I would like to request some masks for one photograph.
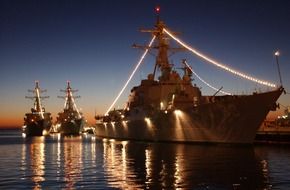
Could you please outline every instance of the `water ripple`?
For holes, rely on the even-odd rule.
[[[93,137],[72,137],[68,138],[40,137],[29,139],[23,139],[14,135],[6,137],[2,135],[0,139],[0,183],[1,189],[126,189],[268,189],[287,189],[290,185],[288,177],[290,169],[290,150],[286,147],[269,147],[265,146],[249,147],[195,145],[117,141],[103,141],[97,140]],[[10,143],[13,139],[18,143]]]

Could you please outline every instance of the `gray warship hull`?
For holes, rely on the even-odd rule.
[[[60,127],[59,132],[63,135],[80,135],[82,130],[82,119],[78,120],[73,121],[75,122],[64,122],[60,124]]]
[[[73,90],[70,86],[70,81],[67,81],[67,86],[66,90],[61,90],[61,91],[66,93],[66,95],[64,96],[59,96],[59,98],[61,98],[65,99],[65,106],[63,111],[58,113],[57,122],[57,127],[56,131],[63,135],[80,135],[83,129],[84,121],[84,119],[82,115],[78,110],[75,103],[75,98],[79,98],[79,96],[73,96],[73,93],[77,91],[78,90]]]
[[[275,110],[277,106],[276,101],[284,90],[282,87],[263,93],[254,93],[250,95],[230,95],[230,93],[221,91],[222,87],[215,92],[212,96],[208,96],[202,95],[201,88],[192,83],[194,74],[199,78],[185,59],[182,59],[182,67],[176,67],[169,59],[169,55],[178,50],[183,50],[183,47],[171,48],[165,24],[158,17],[154,29],[141,31],[150,33],[154,36],[148,46],[133,45],[146,50],[143,57],[148,50],[155,51],[156,58],[153,72],[147,75],[147,79],[141,80],[141,84],[132,88],[126,105],[124,110],[110,110],[112,106],[109,109],[103,116],[96,115],[96,127],[95,132],[97,136],[107,138],[128,139],[154,141],[186,142],[207,143],[252,143],[255,137],[257,130],[270,110]],[[271,84],[247,76],[247,78],[271,87],[277,87],[273,84]],[[229,95],[219,96],[215,96],[220,92]],[[183,71],[183,75],[177,71],[179,70]],[[152,44],[155,38],[156,36],[156,42]]]
[[[45,90],[41,90],[39,86],[39,81],[35,81],[35,89],[33,90],[28,90],[29,92],[33,92],[35,96],[27,96],[25,97],[34,100],[34,105],[32,109],[31,107],[31,113],[26,113],[24,119],[24,124],[22,127],[22,133],[26,136],[40,136],[48,134],[51,128],[52,124],[52,120],[51,113],[49,112],[45,112],[45,108],[42,105],[41,99],[46,98],[48,98],[48,96],[40,96],[41,93],[46,91]]]
[[[49,113],[43,113],[44,118],[42,120],[39,114],[27,113],[25,118],[25,122],[23,128],[22,127],[22,132],[26,134],[26,136],[41,136],[48,133],[50,130],[52,124],[51,119],[51,114]]]
[[[103,122],[97,122],[95,132],[97,136],[104,138],[110,138],[132,140],[159,141],[181,142],[204,143],[239,143],[246,144],[253,143],[257,130],[271,109],[275,109],[277,100],[283,91],[283,87],[270,92],[249,95],[229,96],[220,96],[215,97],[215,102],[200,105],[191,109],[179,110],[157,110],[149,113],[139,109],[138,112],[133,113],[118,120]]]

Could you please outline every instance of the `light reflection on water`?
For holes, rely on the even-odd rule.
[[[25,172],[22,178],[28,185],[34,189],[42,189],[46,187],[59,187],[67,189],[74,189],[83,185],[78,182],[84,182],[83,175],[87,175],[84,169],[88,167],[91,169],[96,167],[96,144],[94,136],[89,138],[81,136],[75,137],[61,137],[57,135],[50,137],[40,137],[26,138],[22,144],[21,157],[21,170]]]
[[[44,137],[38,137],[34,139],[33,143],[27,145],[23,144],[22,146],[21,163],[21,170],[24,171],[30,170],[32,172],[31,177],[31,179],[34,184],[34,189],[41,189],[41,182],[45,181],[45,148]],[[27,177],[24,177],[23,180],[27,179]]]
[[[238,147],[236,148],[224,146],[203,146],[175,144],[153,143],[154,144],[111,141],[103,140],[104,154],[104,170],[108,177],[108,185],[115,188],[124,189],[132,188],[149,189],[165,189],[188,188],[215,188],[230,189],[234,188],[245,189],[263,189],[268,187],[264,182],[265,180],[261,169],[260,163],[256,161],[254,150],[250,147]]]
[[[0,186],[4,189],[77,189],[81,188],[88,189],[284,189],[290,185],[287,175],[290,171],[290,151],[288,147],[270,146],[245,146],[175,144],[167,143],[156,143],[117,141],[108,139],[100,140],[93,136],[61,137],[56,135],[49,137],[39,137],[23,139],[20,137],[10,141],[3,141],[0,137],[0,151],[6,154],[0,154]]]

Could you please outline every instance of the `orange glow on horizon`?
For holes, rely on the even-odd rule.
[[[24,122],[23,117],[24,119],[25,113],[16,113],[18,114],[5,115],[0,117],[0,128],[20,128],[23,126]],[[95,121],[94,116],[95,116],[93,112],[84,112],[83,114],[88,123],[92,125],[93,124],[95,124]],[[56,114],[59,112],[52,112],[53,122],[53,124],[56,120]]]
[[[14,117],[11,116],[11,117],[0,118],[0,128],[21,128],[23,125],[23,117],[20,118]]]
[[[3,116],[3,114],[0,118],[0,128],[18,128],[20,129],[23,125],[24,121],[23,120],[25,113],[21,114],[23,115],[15,114],[11,114],[11,116],[7,114]],[[83,112],[83,114],[89,125],[94,125],[96,121],[94,117],[95,117],[95,113],[93,111],[91,112]],[[279,115],[283,115],[283,113],[284,109],[280,109],[274,112],[272,111],[268,114],[266,119],[271,120],[272,120],[276,119]],[[56,114],[59,112],[52,112],[53,122],[55,122],[56,118]],[[98,111],[97,114],[100,114]]]
[[[15,114],[12,116],[8,116],[0,118],[0,128],[18,128],[20,129],[23,125],[24,121],[23,120],[25,112],[23,115],[19,116],[15,116]],[[274,112],[272,112],[272,111],[268,114],[266,119],[271,120],[273,120],[277,118],[278,116],[283,114],[284,109],[281,109]],[[91,125],[95,124],[94,113],[92,112],[85,112],[83,114],[88,123],[89,124]],[[53,122],[55,122],[56,116],[57,115],[53,113]]]

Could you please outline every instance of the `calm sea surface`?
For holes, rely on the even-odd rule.
[[[124,141],[102,140],[90,135],[85,135],[78,137],[62,137],[57,135],[46,137],[22,138],[20,130],[0,130],[0,189],[199,189],[269,189],[290,189],[290,147],[277,145],[273,146],[266,145],[244,146],[176,144],[172,143],[155,143]]]

